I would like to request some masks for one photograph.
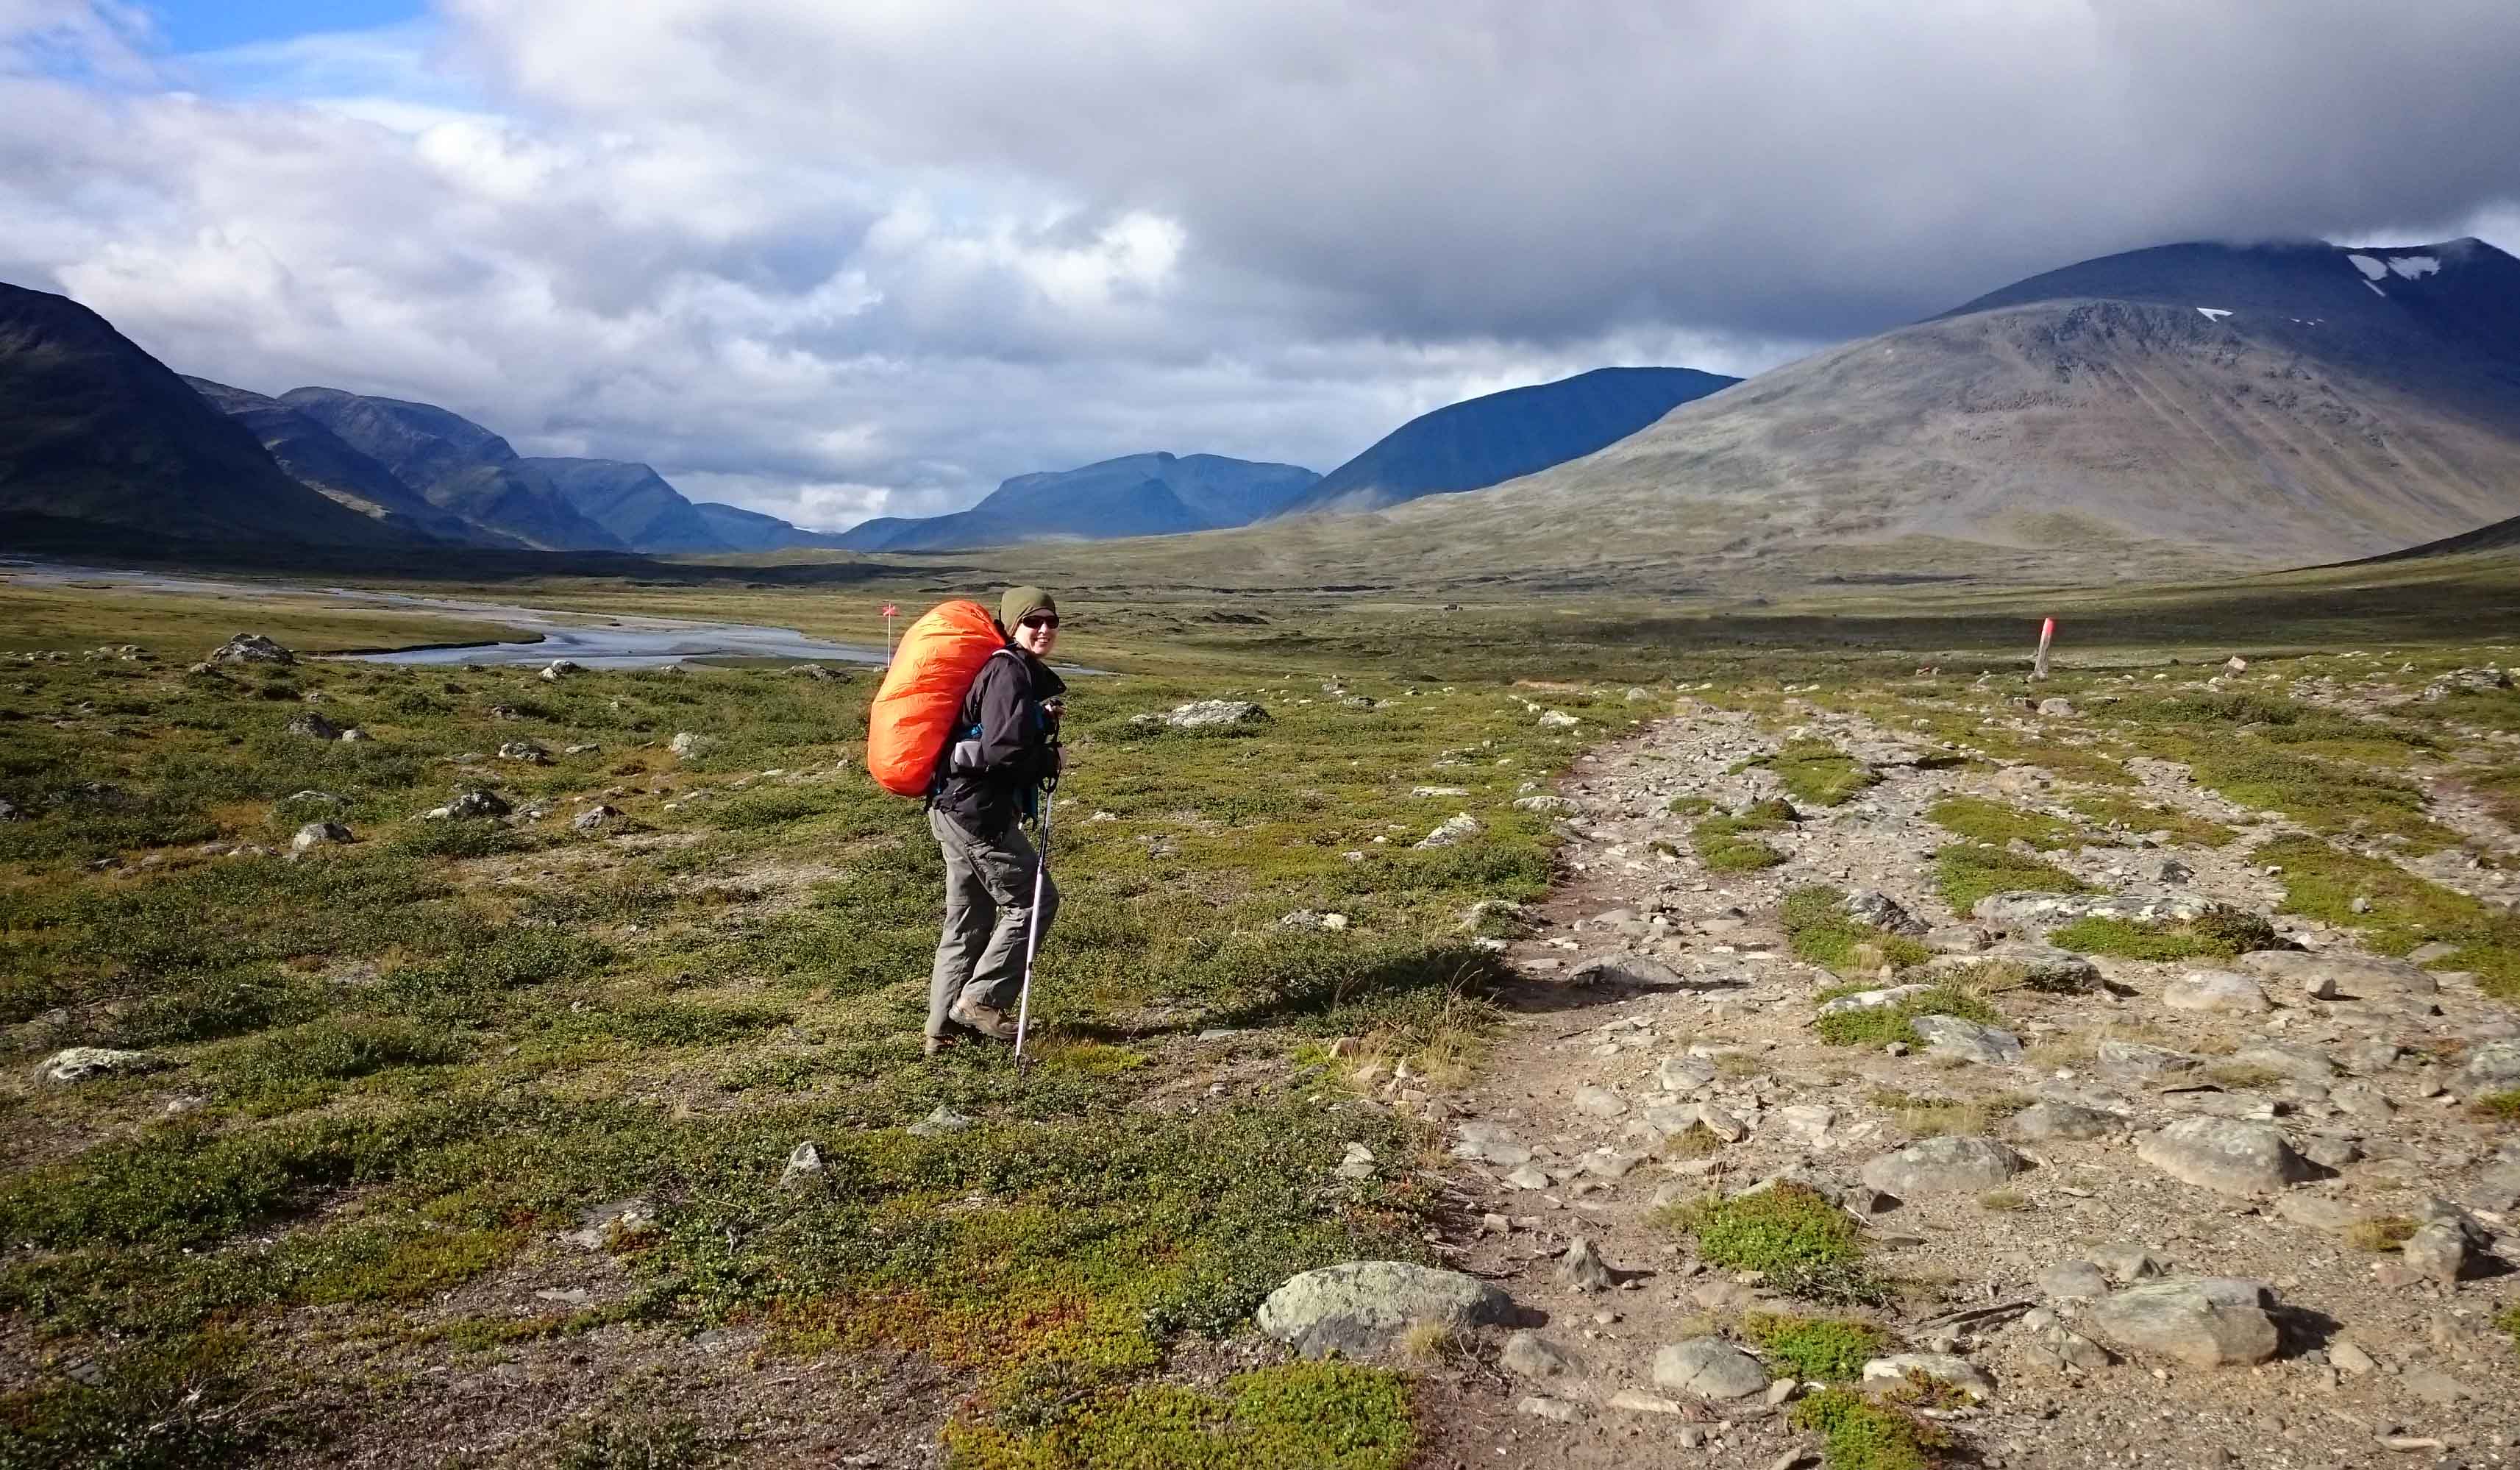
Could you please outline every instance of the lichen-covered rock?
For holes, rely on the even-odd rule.
[[[1418,850],[1429,850],[1455,846],[1482,832],[1481,824],[1467,813],[1459,813],[1436,827],[1413,847]]]
[[[1911,1026],[1925,1043],[1930,1056],[1987,1065],[2007,1065],[2022,1058],[2023,1044],[2013,1033],[1946,1015],[1924,1015],[1912,1018]]]
[[[1861,1380],[1866,1384],[1902,1384],[1919,1378],[1947,1387],[1977,1402],[1994,1397],[1995,1385],[1985,1373],[1957,1355],[1910,1352],[1872,1359],[1862,1365]]]
[[[1178,706],[1160,717],[1165,724],[1176,729],[1195,729],[1266,722],[1272,718],[1264,707],[1249,701],[1207,700],[1188,703]]]
[[[285,733],[294,736],[328,742],[337,741],[342,731],[318,712],[307,711],[292,716],[285,725]]]
[[[1859,1173],[1864,1184],[1905,1200],[1939,1194],[1987,1191],[1997,1188],[2032,1166],[2021,1154],[1997,1141],[1981,1137],[1950,1135],[1927,1139],[1871,1161]]]
[[[1455,1329],[1506,1323],[1514,1311],[1510,1298],[1495,1286],[1461,1272],[1398,1262],[1355,1262],[1298,1273],[1272,1293],[1253,1315],[1264,1335],[1292,1347],[1309,1358],[1335,1353],[1370,1357],[1389,1350],[1411,1327],[1422,1323]]]
[[[2161,999],[2166,1006],[2176,1010],[2228,1013],[2262,1013],[2272,1008],[2257,982],[2244,975],[2228,971],[2201,970],[2188,972],[2163,986]]]
[[[2274,1128],[2262,1124],[2209,1117],[2179,1118],[2138,1142],[2138,1158],[2179,1179],[2229,1195],[2242,1196],[2275,1192],[2312,1176],[2313,1169]]]
[[[2344,951],[2313,953],[2284,950],[2263,950],[2242,954],[2234,963],[2235,968],[2270,984],[2318,994],[2324,988],[2331,995],[2432,994],[2439,987],[2431,973],[2404,960]]]
[[[461,793],[450,803],[424,813],[424,819],[469,819],[491,818],[509,815],[513,808],[506,801],[486,790],[472,789]]]
[[[353,843],[357,840],[349,827],[336,820],[319,820],[306,823],[298,828],[292,840],[292,851],[302,852],[321,845]]]
[[[2184,1277],[2145,1282],[2121,1289],[2091,1307],[2087,1318],[2097,1331],[2129,1352],[2165,1357],[2198,1368],[2258,1364],[2274,1356],[2279,1345],[2278,1327],[2267,1309],[2273,1304],[2271,1291],[2261,1282],[2233,1278]]]
[[[163,1059],[148,1052],[95,1047],[72,1047],[53,1053],[37,1065],[36,1078],[41,1083],[69,1084],[107,1077],[143,1075],[169,1066]]]
[[[2125,1131],[2129,1121],[2119,1114],[2069,1103],[2050,1101],[2036,1104],[2009,1119],[2006,1129],[2012,1136],[2027,1141],[2085,1141],[2111,1136]]]
[[[214,665],[233,664],[256,664],[292,665],[296,660],[292,652],[275,641],[263,635],[248,632],[235,635],[211,653],[206,662]]]
[[[1722,1338],[1704,1337],[1663,1347],[1653,1358],[1652,1375],[1656,1387],[1708,1400],[1734,1400],[1765,1392],[1771,1377],[1757,1360]]]

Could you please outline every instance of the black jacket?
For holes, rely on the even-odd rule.
[[[1011,645],[988,658],[964,700],[954,736],[941,757],[930,803],[976,836],[995,836],[1032,809],[1031,796],[1055,774],[1055,725],[1042,711],[1042,703],[1064,693],[1064,682],[1041,661]]]

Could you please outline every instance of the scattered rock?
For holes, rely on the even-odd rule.
[[[557,683],[569,676],[583,671],[580,666],[572,661],[562,659],[553,661],[540,671],[538,677],[545,681]]]
[[[538,765],[549,765],[552,758],[547,749],[537,743],[529,741],[512,741],[502,743],[495,754],[499,759]]]
[[[669,753],[679,758],[691,758],[706,755],[717,743],[714,737],[688,731],[676,732],[667,744]]]
[[[1342,1178],[1361,1179],[1372,1177],[1375,1171],[1376,1159],[1371,1149],[1359,1142],[1350,1142],[1345,1147],[1342,1161],[1334,1168],[1334,1173]]]
[[[1177,729],[1199,729],[1248,723],[1268,722],[1271,718],[1266,709],[1256,703],[1245,701],[1209,700],[1183,704],[1158,717],[1169,727]]]
[[[1771,1378],[1759,1361],[1722,1338],[1703,1337],[1661,1348],[1653,1358],[1652,1377],[1657,1387],[1706,1400],[1734,1400],[1765,1392]]]
[[[906,1131],[912,1136],[930,1137],[961,1131],[972,1127],[972,1120],[941,1104],[918,1123],[910,1125]]]
[[[1911,1026],[1926,1043],[1928,1055],[1987,1065],[2006,1065],[2021,1059],[2023,1048],[2019,1038],[2010,1032],[1946,1015],[1922,1015],[1912,1018]]]
[[[38,1082],[68,1084],[108,1077],[147,1075],[171,1065],[157,1055],[143,1051],[91,1047],[73,1047],[54,1052],[38,1064],[35,1074]]]
[[[341,730],[318,712],[307,711],[293,715],[285,725],[285,734],[327,742],[337,741]]]
[[[1995,1189],[2032,1166],[2015,1150],[1989,1138],[1948,1135],[1927,1139],[1870,1161],[1859,1173],[1864,1184],[1905,1200],[1959,1192],[1980,1192]]]
[[[2461,1074],[2468,1086],[2477,1090],[2498,1091],[2520,1087],[2520,1037],[2486,1041],[2471,1052]]]
[[[581,812],[571,820],[570,826],[576,831],[598,831],[622,817],[623,813],[607,804],[598,803]]]
[[[1418,850],[1440,849],[1457,845],[1482,832],[1481,823],[1466,813],[1460,813],[1442,823],[1413,846]]]
[[[2109,1287],[2108,1279],[2096,1264],[2086,1261],[2072,1261],[2058,1263],[2040,1273],[2035,1284],[2042,1295],[2050,1299],[2079,1300],[2095,1300],[2107,1294]]]
[[[2279,1343],[2278,1328],[2267,1309],[2272,1303],[2272,1294],[2263,1283],[2235,1278],[2181,1277],[2131,1285],[2094,1304],[2088,1315],[2093,1326],[2131,1352],[2163,1356],[2199,1368],[2262,1363],[2275,1355]]]
[[[1845,911],[1858,922],[1899,934],[1914,936],[1927,934],[1927,927],[1894,899],[1876,891],[1858,888],[1848,894],[1844,902]]]
[[[2035,712],[2042,717],[2072,717],[2076,712],[2070,701],[2060,698],[2048,698],[2038,702]]]
[[[2011,1117],[2005,1128],[2013,1137],[2026,1141],[2086,1141],[2114,1135],[2126,1130],[2129,1121],[2121,1115],[2076,1104],[2052,1101],[2038,1103]]]
[[[1565,984],[1576,987],[1607,986],[1664,989],[1686,986],[1686,981],[1667,964],[1650,956],[1620,954],[1588,958],[1568,973]]]
[[[1538,1380],[1583,1376],[1585,1370],[1581,1360],[1562,1347],[1528,1330],[1517,1330],[1507,1338],[1499,1358],[1503,1367],[1518,1376]]]
[[[1453,1329],[1505,1324],[1514,1311],[1510,1299],[1495,1286],[1461,1272],[1398,1262],[1355,1262],[1299,1273],[1271,1293],[1253,1316],[1264,1335],[1290,1346],[1309,1358],[1335,1353],[1370,1357],[1388,1350],[1413,1324],[1425,1323]]]
[[[2247,976],[2228,971],[2191,971],[2165,985],[2160,995],[2163,1003],[2173,1009],[2197,1012],[2259,1013],[2272,1009],[2260,986]]]
[[[465,791],[448,804],[425,812],[424,819],[469,819],[501,817],[510,814],[513,807],[505,801],[487,790],[472,789]]]
[[[1628,1411],[1666,1414],[1681,1414],[1684,1406],[1676,1401],[1632,1389],[1621,1389],[1612,1394],[1607,1401],[1609,1407]]]
[[[1541,728],[1550,729],[1574,728],[1581,721],[1575,716],[1560,711],[1549,710],[1540,714],[1537,722]]]
[[[1596,1084],[1585,1084],[1577,1089],[1572,1100],[1574,1107],[1579,1111],[1595,1117],[1608,1119],[1622,1116],[1629,1110],[1627,1101],[1608,1089]]]
[[[1573,1423],[1581,1416],[1581,1406],[1569,1401],[1544,1396],[1526,1396],[1516,1400],[1515,1410],[1520,1413],[1560,1423]]]
[[[788,1157],[779,1182],[781,1189],[791,1190],[819,1185],[825,1177],[826,1166],[817,1144],[809,1140],[797,1143]]]
[[[1461,1124],[1457,1129],[1459,1140],[1452,1150],[1454,1157],[1481,1161],[1508,1168],[1528,1164],[1532,1158],[1532,1150],[1501,1125],[1473,1121]]]
[[[2094,1049],[2095,1065],[2104,1074],[2136,1080],[2148,1080],[2194,1071],[2202,1065],[2198,1058],[2161,1047],[2116,1039],[2103,1039]]]
[[[1994,1397],[1994,1383],[1980,1370],[1962,1358],[1947,1354],[1906,1353],[1869,1360],[1864,1364],[1860,1374],[1863,1383],[1904,1383],[1914,1375],[1948,1387],[1978,1402]]]
[[[2227,1194],[2241,1196],[2275,1192],[2311,1176],[2313,1171],[2274,1128],[2262,1124],[2208,1117],[2192,1117],[2174,1121],[2138,1142],[2138,1158],[2179,1179]]]
[[[209,655],[207,662],[215,665],[248,664],[292,665],[296,660],[292,652],[266,636],[250,632],[236,634]]]
[[[1712,1060],[1695,1056],[1665,1057],[1657,1066],[1655,1080],[1658,1086],[1665,1090],[1686,1095],[1711,1084],[1718,1078],[1718,1068]]]
[[[1617,1283],[1613,1274],[1590,1237],[1577,1236],[1559,1259],[1557,1274],[1561,1281],[1581,1291],[1598,1292],[1611,1289]]]
[[[2091,1259],[2114,1283],[2125,1284],[2168,1276],[2171,1264],[2138,1243],[2121,1241],[2103,1244],[2091,1252]]]
[[[336,820],[318,820],[303,824],[296,831],[292,840],[292,851],[302,852],[323,844],[351,844],[357,840],[349,827]]]
[[[2403,960],[2337,950],[2315,953],[2285,950],[2260,950],[2241,955],[2234,963],[2236,969],[2270,983],[2311,993],[2326,988],[2333,994],[2433,994],[2439,987],[2431,973]]]

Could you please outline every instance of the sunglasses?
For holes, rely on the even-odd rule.
[[[1023,627],[1041,629],[1058,629],[1060,624],[1059,617],[1054,614],[1036,614],[1022,619],[1020,622]]]

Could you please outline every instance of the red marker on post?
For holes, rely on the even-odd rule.
[[[888,669],[892,658],[893,638],[893,620],[898,614],[897,606],[891,603],[884,603],[880,610],[880,616],[885,620],[885,632],[886,654],[885,666]]]
[[[2044,619],[2034,662],[2033,679],[2043,680],[2048,677],[2048,656],[2050,644],[2055,627],[2055,620],[2050,617]]]

